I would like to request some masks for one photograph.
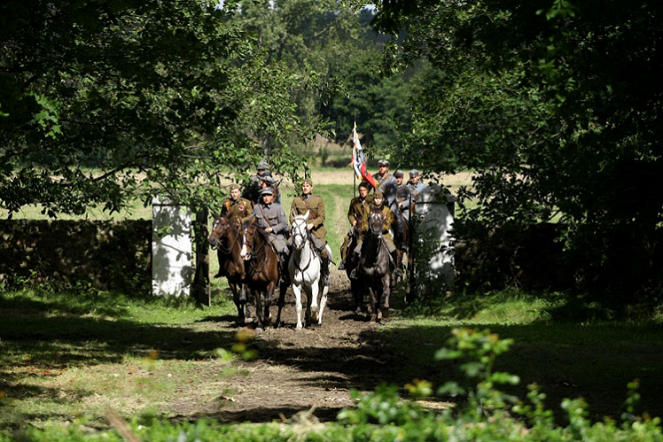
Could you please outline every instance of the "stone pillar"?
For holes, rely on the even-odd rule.
[[[415,200],[415,208],[413,216],[414,232],[412,245],[413,265],[410,290],[414,296],[418,294],[435,295],[443,294],[446,290],[452,290],[454,278],[454,268],[452,238],[450,231],[453,225],[453,217],[455,197],[436,184],[432,184],[420,193]]]
[[[192,223],[190,210],[178,204],[167,197],[153,199],[152,257],[152,294],[158,296],[189,296],[193,273]]]

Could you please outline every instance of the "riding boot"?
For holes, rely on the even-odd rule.
[[[329,286],[330,261],[328,256],[322,256],[321,269],[321,281],[323,286]]]

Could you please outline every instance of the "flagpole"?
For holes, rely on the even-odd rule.
[[[354,164],[353,165],[352,169],[353,177],[353,198],[357,197],[356,196],[356,188],[357,188],[356,184],[356,180],[357,176],[356,176]],[[356,117],[354,122],[353,139],[353,153],[354,151],[354,133],[356,130]]]

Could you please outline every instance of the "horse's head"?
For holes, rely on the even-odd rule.
[[[305,214],[296,216],[293,221],[291,227],[291,235],[293,239],[293,244],[296,250],[300,250],[304,247],[308,234],[307,226],[307,222],[309,214],[309,210]]]
[[[381,211],[374,211],[374,210],[370,212],[368,222],[368,230],[375,236],[381,236],[384,219],[384,216]]]
[[[213,226],[212,231],[208,239],[209,244],[213,247],[218,247],[221,242],[223,238],[227,237],[229,229],[231,228],[231,222],[228,218],[219,216],[216,220]]]
[[[257,227],[254,221],[248,221],[242,224],[242,246],[240,254],[240,257],[246,261],[250,260],[252,257],[252,253],[254,249],[254,232]]]

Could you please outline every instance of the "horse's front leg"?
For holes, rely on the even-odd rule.
[[[302,285],[295,283],[292,286],[293,292],[295,296],[296,306],[297,321],[296,328],[297,332],[303,328],[302,321],[302,303],[301,299],[302,291]]]
[[[319,285],[319,280],[312,283],[310,290],[309,303],[309,308],[307,309],[308,315],[307,315],[310,319],[310,323],[319,322],[319,308],[318,303]]]
[[[276,328],[280,327],[281,323],[281,317],[282,311],[285,305],[285,298],[288,286],[287,284],[282,284],[279,288],[278,310],[277,317],[275,325]]]
[[[265,329],[264,323],[264,319],[262,307],[262,302],[263,298],[261,290],[251,289],[251,293],[252,293],[255,299],[256,307],[256,315],[257,321],[256,328],[259,327]]]
[[[389,303],[391,290],[390,289],[390,277],[389,272],[382,277],[382,299],[381,301],[382,305],[380,309],[382,313],[382,317],[385,321],[389,316]]]
[[[321,288],[322,292],[320,302],[320,310],[319,314],[318,323],[320,325],[322,325],[322,320],[323,312],[325,308],[327,300],[327,296],[329,287],[326,285]]]
[[[377,318],[377,313],[378,307],[377,309],[376,289],[372,286],[375,284],[372,283],[368,284],[367,283],[369,295],[369,322],[376,322]]]
[[[233,295],[233,300],[236,306],[238,313],[238,319],[237,323],[241,326],[245,325],[245,319],[244,306],[245,302],[241,302],[240,298],[240,294],[237,287],[236,283],[229,280],[228,283],[230,288]]]
[[[277,284],[276,282],[270,282],[267,286],[265,295],[264,316],[266,322],[264,323],[269,324],[271,321],[271,316],[270,309],[273,299],[274,292],[276,288]]]

